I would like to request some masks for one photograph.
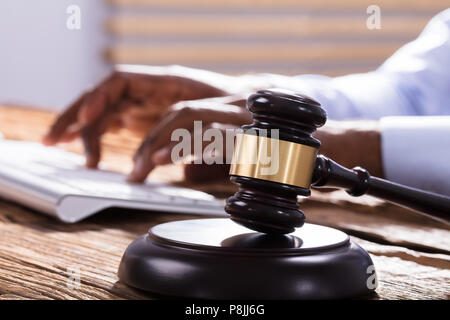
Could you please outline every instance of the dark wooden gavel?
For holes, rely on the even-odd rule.
[[[247,107],[252,112],[254,121],[251,125],[243,126],[243,133],[237,135],[235,151],[230,171],[231,181],[239,185],[238,193],[228,199],[225,210],[230,215],[232,220],[255,231],[272,234],[288,234],[304,224],[305,215],[299,208],[296,196],[310,196],[310,187],[330,187],[343,188],[352,196],[370,195],[414,210],[445,223],[450,223],[450,197],[409,187],[370,175],[368,171],[359,167],[348,169],[322,155],[317,155],[321,142],[312,137],[312,133],[326,123],[326,114],[318,102],[306,96],[282,90],[262,90],[250,96],[247,101]],[[269,170],[266,166],[265,152],[271,149],[274,143],[278,145],[276,158],[278,163],[276,172],[263,173]],[[273,153],[270,160],[274,159]],[[273,136],[276,131],[277,137]]]

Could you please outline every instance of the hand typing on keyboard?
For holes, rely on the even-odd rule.
[[[171,162],[171,150],[174,145],[171,141],[171,133],[179,127],[192,131],[194,121],[202,120],[203,131],[212,126],[222,129],[226,127],[238,127],[251,121],[251,116],[243,106],[243,92],[233,96],[229,95],[238,91],[234,88],[237,78],[200,70],[178,67],[154,67],[122,66],[93,90],[84,94],[59,116],[43,140],[44,145],[53,145],[59,142],[68,142],[78,137],[82,139],[85,150],[87,168],[96,168],[100,160],[101,153],[100,139],[105,132],[120,128],[126,128],[139,135],[148,134],[134,157],[134,168],[128,177],[129,182],[142,182],[155,166]],[[208,166],[204,165],[186,166],[186,178],[194,180],[208,179],[227,176],[228,169],[226,165]],[[225,126],[216,123],[227,124]]]

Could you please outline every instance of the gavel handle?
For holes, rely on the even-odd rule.
[[[441,222],[450,224],[450,197],[429,192],[388,181],[377,177],[372,177],[364,168],[356,167],[351,170],[340,165],[334,161],[322,155],[318,155],[316,161],[312,182],[312,187],[333,187],[346,189],[347,193],[353,196],[359,196],[366,194],[406,207],[417,211]]]

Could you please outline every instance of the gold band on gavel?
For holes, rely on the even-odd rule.
[[[316,156],[318,150],[313,147],[292,142],[264,137],[248,134],[237,134],[236,139],[234,152],[230,170],[230,174],[234,175],[254,178],[296,186],[303,188],[309,189],[311,182]]]

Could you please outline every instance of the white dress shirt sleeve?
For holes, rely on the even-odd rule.
[[[450,42],[450,8],[433,17],[418,38],[402,47],[375,71],[332,78],[318,75],[301,75],[294,77],[269,74],[263,75],[272,85],[304,93],[319,101],[327,112],[329,119],[339,120],[350,119],[381,119],[383,163],[386,177],[393,181],[422,189],[450,195]]]
[[[327,112],[329,118],[337,120],[352,119],[378,119],[384,116],[396,115],[400,116],[421,115],[427,116],[440,115],[450,115],[450,73],[448,67],[450,63],[450,9],[446,9],[431,20],[417,39],[403,46],[380,66],[377,70],[365,73],[347,75],[333,78],[321,75],[301,75],[292,77],[270,74],[262,75],[271,85],[300,92],[310,96],[320,102]]]
[[[382,154],[383,164],[385,175],[389,180],[421,189],[448,195],[450,196],[450,116],[431,116],[427,117],[419,116],[413,117],[386,117],[381,119]]]

